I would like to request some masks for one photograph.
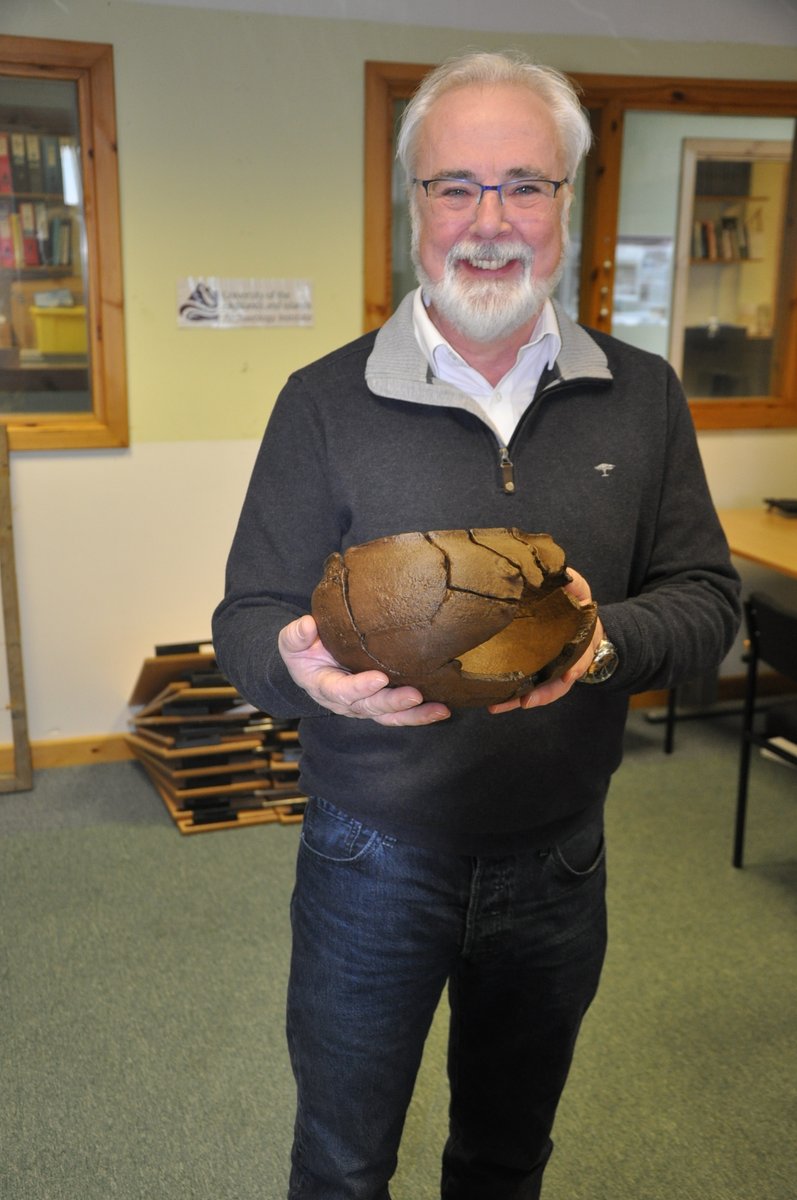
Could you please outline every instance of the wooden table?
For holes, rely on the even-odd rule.
[[[797,517],[791,517],[774,510],[768,510],[763,506],[755,509],[719,509],[718,514],[733,554],[769,568],[797,579]]]
[[[797,579],[797,517],[790,517],[773,509],[769,511],[763,504],[759,509],[718,509],[718,515],[733,554]],[[688,714],[676,712],[676,688],[669,692],[664,718],[649,717],[649,719],[664,719],[666,723],[664,752],[671,753],[673,749],[675,721]],[[695,708],[688,716],[710,716],[712,708]]]

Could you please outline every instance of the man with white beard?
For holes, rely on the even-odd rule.
[[[597,988],[606,942],[603,812],[611,775],[620,763],[628,696],[715,669],[733,642],[739,619],[739,583],[706,487],[686,400],[665,361],[577,325],[550,299],[562,266],[573,180],[590,140],[589,124],[571,84],[557,71],[500,55],[472,53],[432,71],[406,110],[399,139],[413,221],[413,256],[420,284],[383,327],[295,373],[281,393],[263,440],[229,558],[225,596],[214,616],[214,643],[220,668],[254,705],[275,715],[301,717],[302,783],[308,796],[292,905],[293,952],[288,999],[288,1039],[298,1094],[289,1200],[386,1200],[426,1035],[444,989],[448,988],[450,1112],[440,1187],[443,1200],[536,1200],[552,1147],[551,1130],[583,1016]],[[547,532],[566,550],[575,599],[598,602],[598,622],[586,653],[563,675],[500,705],[451,710],[412,687],[391,687],[383,670],[346,671],[323,644],[308,609],[327,556],[373,539],[406,532],[494,527]]]

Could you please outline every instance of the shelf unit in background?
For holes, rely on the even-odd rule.
[[[49,369],[57,384],[80,386],[89,403],[88,334],[82,255],[85,233],[79,187],[79,146],[73,134],[52,132],[66,126],[64,115],[52,110],[39,111],[40,129],[47,121],[47,134],[26,124],[35,119],[28,109],[12,114],[26,123],[6,129],[0,122],[0,346],[4,351],[2,367],[7,385],[13,381],[20,390],[38,391],[28,385],[36,378],[29,368]],[[7,108],[0,107],[0,120],[9,115]]]
[[[765,397],[771,393],[776,309],[779,290],[791,145],[781,141],[745,141],[737,139],[684,139],[671,325],[670,361],[680,375],[690,399]]]
[[[0,36],[0,420],[7,426],[11,449],[95,448],[128,445],[128,429],[115,108],[112,46],[102,44]]]

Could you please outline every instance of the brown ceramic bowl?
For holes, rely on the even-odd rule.
[[[596,624],[596,605],[577,603],[563,588],[569,582],[564,551],[547,535],[500,528],[405,533],[372,541],[330,556],[312,598],[312,610],[322,642],[340,664],[353,671],[381,669],[394,685],[409,684],[418,688],[426,700],[440,701],[452,707],[473,707],[499,703],[531,690],[536,684],[559,676],[583,654]]]

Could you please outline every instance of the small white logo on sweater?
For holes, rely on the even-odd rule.
[[[614,471],[614,464],[603,462],[604,463],[597,464],[594,469],[600,472],[602,477],[606,478],[613,469]]]

